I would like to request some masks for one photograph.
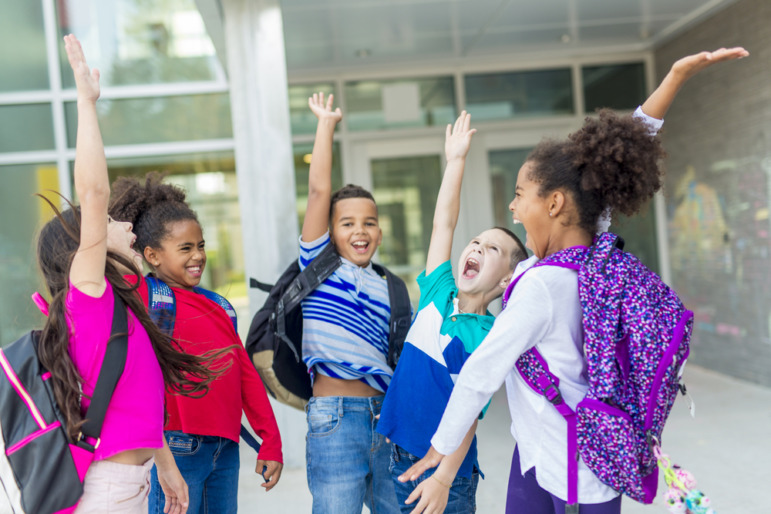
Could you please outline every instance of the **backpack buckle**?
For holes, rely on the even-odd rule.
[[[563,403],[563,399],[560,391],[554,383],[550,383],[548,387],[543,390],[542,394],[548,401],[554,405],[557,405]]]
[[[89,443],[86,439],[86,437],[81,430],[81,432],[79,432],[76,440],[74,445],[93,453],[99,447],[101,442],[101,438],[97,438],[94,444]]]

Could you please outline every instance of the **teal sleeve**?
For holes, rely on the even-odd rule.
[[[448,260],[441,264],[428,275],[423,271],[417,278],[417,282],[420,289],[420,297],[418,311],[431,303],[435,303],[439,307],[444,307],[437,304],[441,303],[445,304],[450,301],[455,297],[457,289],[452,271],[451,262]],[[445,308],[440,308],[439,311],[444,312]]]

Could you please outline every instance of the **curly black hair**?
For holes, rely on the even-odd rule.
[[[159,248],[163,240],[167,237],[170,223],[187,220],[198,221],[197,215],[185,201],[186,193],[180,187],[162,182],[164,175],[157,172],[149,172],[142,183],[139,179],[131,177],[119,177],[111,187],[113,193],[108,213],[116,220],[132,222],[137,239],[134,247],[142,254],[146,247]]]
[[[347,184],[332,194],[330,203],[329,220],[329,224],[331,225],[333,220],[334,208],[338,201],[350,198],[364,198],[372,200],[376,204],[374,197],[370,192],[360,186],[352,184]]]
[[[574,202],[578,217],[577,225],[593,234],[600,215],[606,207],[629,216],[637,213],[663,185],[663,170],[659,163],[665,154],[658,137],[651,136],[645,122],[630,115],[619,116],[609,109],[602,109],[597,117],[587,117],[581,129],[569,135],[568,139],[563,141],[545,140],[537,145],[525,161],[532,163],[530,178],[540,184],[539,193],[543,196],[558,189],[567,191]]]

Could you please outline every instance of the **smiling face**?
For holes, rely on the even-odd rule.
[[[146,247],[144,251],[145,258],[153,268],[156,275],[170,286],[190,290],[199,284],[206,262],[205,243],[200,225],[196,220],[186,220],[171,222],[167,225],[168,232],[166,236],[161,242],[161,248]]]
[[[517,179],[515,197],[508,207],[512,213],[514,223],[522,223],[527,233],[525,246],[530,249],[540,258],[544,257],[549,236],[550,220],[549,214],[550,198],[540,196],[540,184],[530,178],[533,163],[529,160],[520,168]]]
[[[142,256],[132,248],[137,237],[132,231],[133,227],[130,222],[124,222],[116,221],[109,217],[107,231],[107,249],[132,261],[138,270],[142,270]]]
[[[516,243],[509,235],[499,229],[488,229],[472,239],[462,252],[458,264],[458,290],[465,294],[481,293],[485,294],[494,293],[493,297],[503,293],[510,277],[512,272],[512,255],[516,250]]]
[[[374,202],[367,198],[361,198],[355,197],[340,200],[335,203],[330,226],[331,238],[339,255],[360,267],[367,267],[382,240],[382,232],[379,226],[377,208]]]

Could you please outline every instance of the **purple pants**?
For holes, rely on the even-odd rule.
[[[560,499],[540,487],[536,479],[536,471],[534,467],[530,469],[522,477],[518,448],[515,448],[513,456],[508,488],[506,507],[506,514],[561,514],[565,512],[566,501]],[[621,495],[611,500],[600,504],[580,504],[579,514],[620,514],[621,508]]]

